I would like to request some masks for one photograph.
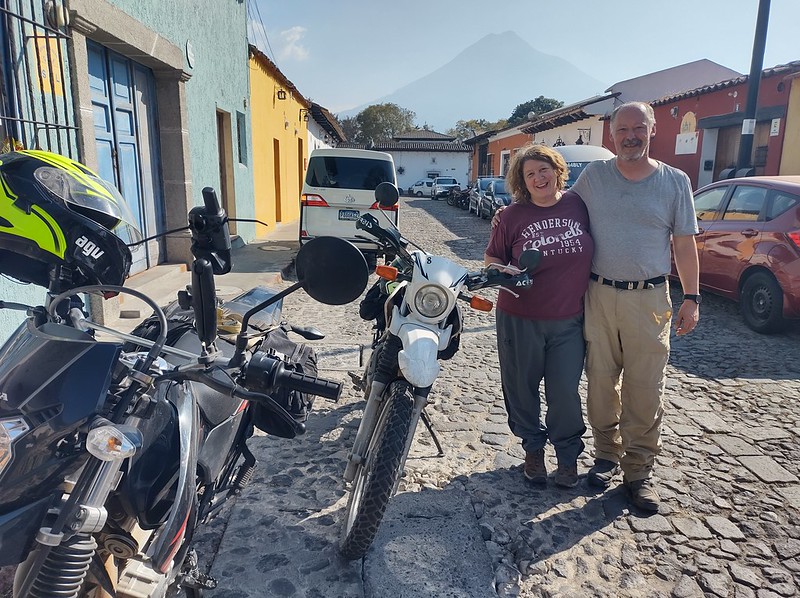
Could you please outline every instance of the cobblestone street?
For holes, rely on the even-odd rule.
[[[654,475],[663,500],[660,514],[649,517],[630,508],[618,477],[607,492],[588,488],[584,477],[591,464],[592,437],[586,436],[587,450],[579,463],[580,483],[575,489],[533,488],[522,480],[520,443],[509,433],[500,392],[493,315],[465,308],[461,350],[452,360],[440,362],[442,372],[433,389],[429,411],[446,455],[439,459],[427,430],[419,428],[399,494],[392,499],[377,538],[364,561],[349,563],[339,557],[336,547],[346,497],[341,478],[364,405],[359,392],[352,388],[348,372],[359,373],[359,347],[371,339],[371,324],[357,318],[357,304],[328,308],[312,301],[301,290],[284,300],[284,317],[293,324],[319,327],[328,337],[313,344],[320,355],[321,375],[347,383],[338,404],[317,399],[305,436],[289,440],[260,435],[249,442],[259,463],[252,485],[219,517],[199,529],[195,538],[201,561],[220,582],[214,598],[295,597],[299,598],[508,597],[699,597],[768,598],[796,596],[800,581],[800,488],[798,454],[800,384],[799,325],[775,336],[761,336],[746,328],[735,304],[704,293],[699,328],[688,337],[673,338],[667,385],[663,449]],[[401,198],[401,227],[405,235],[429,252],[447,256],[474,270],[480,267],[490,224],[438,200]],[[286,265],[297,248],[294,242],[274,240],[245,249],[260,267],[247,270],[247,260],[237,261],[238,284]],[[556,469],[552,447],[548,447],[549,470]],[[672,289],[675,304],[681,289]]]
[[[559,489],[551,483],[541,491],[524,484],[520,468],[523,452],[508,430],[499,385],[493,315],[465,309],[465,330],[459,354],[442,364],[442,374],[434,386],[430,412],[447,454],[439,459],[427,431],[419,428],[400,493],[391,504],[375,545],[363,563],[344,563],[334,550],[345,497],[341,480],[346,454],[353,440],[364,401],[349,387],[337,405],[318,400],[305,437],[291,441],[263,437],[253,440],[261,464],[254,483],[234,507],[211,572],[221,579],[215,597],[254,596],[241,588],[263,586],[267,596],[486,596],[443,583],[439,592],[419,590],[454,572],[462,546],[443,547],[437,562],[406,563],[407,576],[398,576],[390,586],[374,587],[370,572],[391,563],[392,554],[416,538],[407,529],[415,519],[397,513],[394,507],[412,513],[429,493],[468,497],[492,566],[495,588],[500,596],[671,596],[770,597],[796,595],[800,573],[798,450],[800,385],[799,330],[796,324],[777,336],[760,336],[744,326],[735,304],[704,294],[700,326],[690,337],[674,338],[668,374],[663,450],[654,473],[663,500],[661,514],[648,517],[629,508],[623,489],[616,483],[604,494],[588,489],[584,477],[591,463],[591,437],[579,468],[581,483],[573,490]],[[445,255],[471,268],[479,268],[490,224],[440,201],[402,198],[401,227],[407,237],[430,252]],[[324,375],[347,381],[347,371],[358,372],[358,345],[370,341],[370,325],[357,319],[355,306],[322,307],[298,293],[285,300],[284,317],[298,324],[316,326],[330,335],[317,345]],[[221,532],[222,521],[202,532],[208,541]],[[433,523],[448,512],[417,513]],[[555,469],[555,455],[548,449],[549,468]]]

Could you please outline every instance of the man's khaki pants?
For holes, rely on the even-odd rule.
[[[660,430],[663,413],[662,399],[665,371],[669,353],[670,322],[672,310],[667,283],[651,289],[623,290],[590,281],[585,300],[585,335],[587,343],[587,374],[588,382],[587,415],[593,431],[596,458],[620,463],[626,480],[633,481],[649,477],[661,445]]]

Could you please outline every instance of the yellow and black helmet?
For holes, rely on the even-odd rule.
[[[141,235],[134,224],[135,220],[126,202],[115,188],[82,164],[60,155],[43,151],[24,150],[0,155],[0,272],[22,281],[48,287],[58,267],[67,268],[73,286],[90,284],[122,285],[131,267],[131,253],[127,245],[141,240]]]

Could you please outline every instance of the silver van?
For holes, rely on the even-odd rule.
[[[375,243],[364,239],[357,239],[356,222],[363,213],[370,212],[381,222],[388,224],[380,211],[384,212],[395,225],[399,225],[399,213],[397,205],[390,209],[379,210],[374,194],[375,189],[381,181],[397,184],[393,159],[388,153],[367,150],[330,148],[313,150],[310,156],[301,198],[300,221],[300,245],[316,237],[323,236],[335,236],[352,242],[372,261],[372,257],[383,253]]]

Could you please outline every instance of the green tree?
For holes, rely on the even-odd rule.
[[[565,104],[562,101],[551,98],[546,98],[541,95],[535,99],[516,106],[507,122],[508,126],[514,126],[522,123],[528,120],[528,115],[532,112],[537,115],[551,111],[561,107]]]
[[[504,128],[507,124],[506,120],[502,119],[495,122],[488,121],[484,119],[471,119],[467,120],[458,120],[454,128],[447,130],[445,134],[455,137],[459,142],[484,132],[492,130],[498,130]]]
[[[378,142],[391,140],[395,135],[405,132],[414,128],[415,112],[402,108],[392,103],[385,103],[370,106],[359,112],[355,119],[358,126],[358,130],[352,140],[361,143]]]
[[[353,141],[357,136],[360,130],[358,123],[355,116],[347,117],[336,117],[345,135],[347,141]]]

